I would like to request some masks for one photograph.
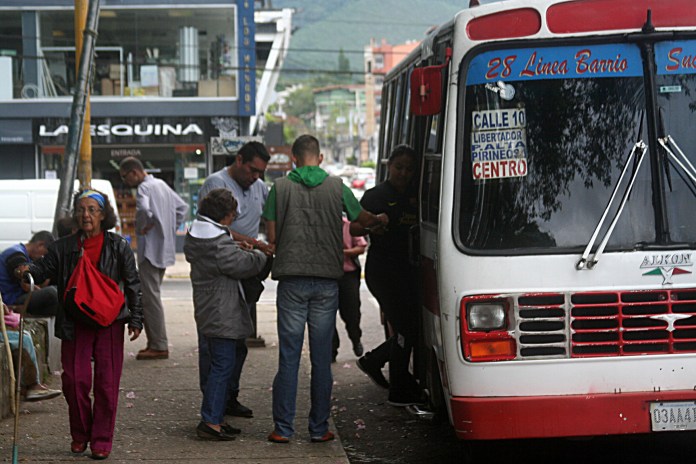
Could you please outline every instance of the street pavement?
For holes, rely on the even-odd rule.
[[[275,303],[272,298],[263,298],[257,305],[258,333],[265,339],[265,347],[250,349],[243,373],[240,401],[254,410],[254,419],[227,417],[228,422],[244,431],[232,442],[211,442],[197,439],[195,429],[200,419],[199,413],[201,396],[198,386],[197,343],[190,287],[185,286],[185,297],[179,291],[173,296],[164,295],[167,329],[170,342],[170,356],[168,360],[136,361],[135,353],[146,346],[144,334],[134,342],[127,341],[113,451],[108,462],[125,463],[145,461],[151,463],[220,463],[225,462],[286,464],[349,463],[339,438],[328,443],[311,443],[307,429],[307,416],[309,409],[309,360],[305,345],[300,369],[295,436],[289,444],[269,443],[266,437],[273,427],[271,408],[271,388],[278,360]],[[18,446],[19,462],[71,462],[90,461],[88,452],[77,456],[70,452],[70,439],[66,403],[60,397],[49,401],[21,404]],[[0,462],[10,462],[12,457],[14,421],[11,417],[0,421]],[[188,279],[189,268],[182,255],[178,255],[176,265],[168,268],[165,280]],[[57,371],[48,382],[55,388],[61,387]],[[331,430],[336,432],[332,419]]]

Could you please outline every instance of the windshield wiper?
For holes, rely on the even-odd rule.
[[[594,268],[603,252],[620,217],[631,192],[644,158],[647,151],[647,146],[641,139],[633,146],[622,172],[617,182],[607,205],[593,233],[591,238],[584,251],[581,258],[575,265],[577,270],[590,269]],[[640,150],[641,153],[624,193],[620,204],[609,227],[606,232],[602,241],[591,259],[589,257],[600,231],[617,195],[619,188],[637,150]]]
[[[672,161],[676,163],[691,180],[696,186],[696,169],[678,145],[670,135],[666,135],[665,137],[657,139],[660,144],[672,158]],[[670,148],[669,145],[671,145],[675,148],[679,155],[678,157]]]

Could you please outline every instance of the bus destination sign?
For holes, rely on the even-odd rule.
[[[472,114],[471,156],[472,160],[472,175],[475,180],[520,177],[527,176],[526,112],[524,108],[475,111]]]

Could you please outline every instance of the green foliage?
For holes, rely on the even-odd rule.
[[[289,117],[284,121],[283,130],[284,139],[286,144],[291,145],[294,141],[299,135],[312,132],[306,123],[302,120],[298,118],[294,117]]]
[[[376,168],[376,162],[372,160],[366,160],[361,163],[360,167],[372,168]]]
[[[339,75],[337,76],[340,81],[345,82],[350,82],[351,78],[350,73],[350,60],[347,58],[343,48],[341,47],[338,57],[338,69]]]
[[[294,116],[301,119],[310,119],[315,110],[314,99],[314,95],[311,88],[308,86],[302,86],[290,94],[288,97],[285,108],[285,112],[290,116]]]

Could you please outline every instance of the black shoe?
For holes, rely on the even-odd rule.
[[[221,430],[230,435],[232,435],[241,434],[242,430],[234,427],[229,424],[225,423],[221,424]]]
[[[403,391],[401,392],[396,392],[394,393],[390,392],[387,402],[390,406],[403,407],[414,405],[420,405],[425,404],[425,400],[424,396],[421,392],[413,391]]]
[[[205,440],[222,441],[231,441],[235,439],[233,435],[226,433],[221,427],[221,431],[217,431],[210,427],[204,422],[200,422],[196,430],[198,437]]]
[[[224,414],[232,416],[247,418],[253,418],[253,411],[249,408],[243,405],[235,398],[234,398],[229,401]]]
[[[365,373],[372,382],[381,387],[387,389],[389,388],[389,383],[384,376],[379,366],[370,364],[369,360],[364,356],[356,361],[358,368]]]
[[[364,349],[362,343],[358,340],[357,342],[353,342],[353,351],[355,355],[355,356],[360,357],[364,354]]]

